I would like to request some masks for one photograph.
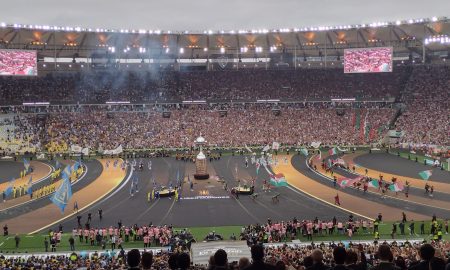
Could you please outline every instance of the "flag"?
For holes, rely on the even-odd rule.
[[[427,170],[419,172],[420,177],[424,180],[428,180],[429,178],[432,174],[432,170]]]
[[[345,188],[345,187],[350,185],[349,182],[350,184],[350,179],[345,178],[343,179],[338,180],[338,184],[341,188]]]
[[[300,151],[303,155],[308,156],[308,150],[305,148],[301,148]]]
[[[389,190],[396,192],[404,190],[400,187],[397,183],[395,184],[393,184],[389,185]]]
[[[33,185],[32,181],[32,177],[31,175],[27,184],[27,193],[30,194],[32,193],[32,189]]]
[[[336,148],[333,148],[328,151],[329,155],[336,155],[337,153],[337,152]]]
[[[27,173],[29,171],[30,163],[27,159],[23,158],[24,166]]]
[[[368,186],[371,187],[375,188],[379,188],[379,184],[377,180],[373,179],[370,181],[369,180]]]
[[[73,166],[71,171],[72,171],[76,172],[79,168],[80,166],[80,162],[76,161]]]
[[[71,175],[72,170],[71,172],[71,166],[68,165],[64,170],[63,169],[62,176],[63,180],[66,176],[69,180]]]
[[[68,176],[64,174],[63,175],[63,180],[61,184],[53,195],[50,199],[61,211],[63,214],[65,208],[68,203],[68,202],[72,196],[72,192],[70,180]]]
[[[266,152],[270,150],[270,148],[271,148],[269,144],[265,146],[262,150],[264,152]]]
[[[358,110],[355,110],[355,125],[354,123],[355,130],[359,130],[360,128],[360,110],[356,109]]]
[[[286,186],[288,185],[283,174],[281,173],[280,173],[273,175],[274,174],[270,174],[270,182],[273,186],[278,187],[282,186]]]
[[[358,182],[363,179],[363,176],[359,176],[355,178],[342,178],[338,180],[338,184],[343,188],[347,186],[350,186],[357,182]]]
[[[337,165],[336,164],[340,165],[345,166],[345,162],[342,158],[338,158],[334,160],[333,159],[333,164]]]
[[[329,169],[330,168],[334,165],[333,164],[331,159],[327,159],[327,163]]]
[[[429,159],[423,159],[425,160],[425,164],[428,165],[434,166],[432,165],[434,165],[434,161]]]
[[[316,159],[319,161],[322,159],[321,152],[319,149],[319,155],[317,155]]]
[[[13,177],[9,182],[8,186],[5,191],[5,195],[8,196],[13,192],[13,191],[15,180]]]

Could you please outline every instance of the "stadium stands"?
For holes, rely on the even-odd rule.
[[[449,66],[417,66],[413,71],[402,95],[402,100],[406,106],[405,112],[401,115],[396,123],[397,129],[405,131],[405,135],[402,141],[406,143],[421,144],[425,144],[450,145],[450,70]]]
[[[224,147],[238,147],[244,144],[251,145],[262,145],[277,141],[281,143],[290,145],[309,144],[315,140],[327,144],[353,145],[379,141],[386,126],[393,117],[396,110],[387,108],[381,109],[346,109],[343,116],[337,114],[336,109],[315,107],[306,108],[282,107],[280,116],[275,116],[270,107],[266,108],[254,105],[250,105],[228,110],[226,117],[221,117],[218,110],[207,110],[201,107],[192,107],[180,109],[171,109],[171,118],[164,118],[162,113],[154,110],[147,112],[117,112],[113,113],[101,112],[50,113],[46,122],[45,130],[36,125],[34,131],[29,133],[28,126],[23,126],[22,136],[29,137],[31,142],[51,152],[66,152],[70,146],[75,144],[95,150],[100,149],[114,149],[120,145],[127,149],[149,149],[163,147],[191,147],[195,138],[200,132],[208,138],[209,146]],[[360,130],[352,122],[357,112],[368,116],[365,120],[372,125],[370,135],[362,136]],[[35,121],[36,115],[32,114],[24,118],[29,122]],[[361,119],[361,129],[363,124],[364,119]]]
[[[232,71],[190,72],[158,71],[149,72],[105,71],[95,71],[70,74],[54,72],[40,78],[0,78],[0,87],[1,105],[21,104],[27,102],[45,101],[55,103],[101,103],[122,100],[138,103],[154,101],[174,101],[204,99],[213,100],[291,99],[298,100],[310,99],[325,100],[332,98],[347,98],[351,97],[380,99],[397,96],[409,74],[409,69],[405,67],[398,67],[394,73],[372,74],[343,74],[341,69],[263,70],[265,69]]]

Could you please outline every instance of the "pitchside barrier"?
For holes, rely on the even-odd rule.
[[[339,244],[343,244],[345,247],[349,247],[351,245],[360,245],[358,244],[367,245],[376,243],[374,240],[353,240],[331,241],[309,242],[302,242],[298,240],[293,240],[295,241],[284,243],[267,243],[263,245],[266,247],[283,247],[281,246],[297,247],[318,246],[322,245],[329,246],[335,244],[335,245]],[[416,244],[420,244],[424,242],[424,238],[418,238],[409,240],[403,239],[395,239],[397,240],[389,239],[383,239],[377,240],[377,243],[384,243],[391,244],[395,242],[398,245],[404,245],[405,243]]]
[[[107,250],[90,251],[58,252],[47,252],[27,253],[5,254],[1,255],[7,259],[21,258],[26,260],[31,257],[40,258],[45,258],[48,256],[64,256],[69,257],[74,254],[80,257],[85,258],[92,258],[96,255],[99,256],[116,257],[120,254],[120,250],[116,249],[115,251]],[[143,249],[139,249],[140,252],[150,252],[154,254],[158,254],[162,252],[170,252],[171,248],[168,246],[167,247],[163,247]],[[125,254],[132,249],[124,249]]]
[[[229,262],[238,261],[242,257],[251,258],[250,248],[247,245],[246,241],[214,241],[210,242],[206,242],[192,243],[191,248],[191,256],[193,264],[208,264],[209,259],[218,249],[222,249],[226,251]],[[7,259],[21,258],[26,260],[31,257],[40,258],[44,258],[50,255],[53,256],[66,256],[70,258],[73,254],[80,257],[87,258],[93,258],[94,255],[100,256],[104,255],[110,257],[118,257],[120,249],[113,252],[109,250],[101,250],[99,251],[88,251],[66,252],[50,252],[3,254],[1,255]],[[294,247],[318,246],[322,245],[329,246],[335,244],[342,244],[346,247],[359,244],[366,245],[374,244],[374,241],[364,240],[329,241],[313,242],[301,242],[297,239],[292,242],[276,243],[267,243],[263,245],[266,247],[280,247],[285,246]],[[410,240],[402,239],[393,240],[391,239],[381,239],[376,242],[381,243],[386,243],[391,244],[395,242],[398,245],[403,245],[407,242],[413,244],[420,244],[424,242],[424,239],[419,238]],[[158,254],[162,252],[169,252],[171,251],[170,247],[158,247],[160,248],[139,249],[140,252],[150,252],[154,254]],[[132,249],[124,249],[125,254]]]
[[[226,251],[228,260],[229,262],[238,261],[242,257],[252,258],[249,247],[247,245],[246,241],[212,241],[210,242],[202,242],[192,243],[191,248],[191,256],[193,264],[208,264],[209,259],[218,249],[222,249]]]

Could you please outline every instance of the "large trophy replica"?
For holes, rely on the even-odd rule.
[[[202,148],[203,146],[206,142],[205,138],[200,135],[195,141],[195,144],[199,147],[200,151],[196,157],[196,163],[195,161],[196,167],[196,173],[194,174],[194,178],[198,180],[202,180],[209,179],[209,175],[207,171],[206,157],[202,150],[204,150]]]

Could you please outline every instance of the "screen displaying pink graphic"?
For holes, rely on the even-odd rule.
[[[15,50],[0,50],[0,75],[9,76],[37,76],[37,51]]]
[[[344,73],[360,73],[383,72],[392,72],[393,60],[393,47],[378,47],[376,48],[371,48],[349,49],[344,50]]]

